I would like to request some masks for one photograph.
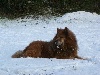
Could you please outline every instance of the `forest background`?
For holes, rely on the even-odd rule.
[[[35,17],[38,15],[46,16],[47,17],[51,15],[56,16],[60,16],[66,13],[71,12],[80,11],[95,12],[98,14],[100,14],[100,0],[0,0],[0,15],[3,19],[3,17],[11,18],[9,19],[14,18],[23,17],[29,15],[33,15]]]

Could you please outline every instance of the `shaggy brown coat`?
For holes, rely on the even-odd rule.
[[[57,27],[57,33],[53,39],[54,40],[49,41],[51,42],[39,41],[34,41],[27,46],[23,51],[20,51],[16,52],[13,56],[12,54],[12,58],[28,57],[30,57],[39,58],[37,57],[42,58],[50,58],[65,59],[75,59],[73,58],[84,59],[80,57],[77,55],[77,53],[78,47],[76,38],[74,33],[66,27],[64,28],[66,29],[58,29]]]

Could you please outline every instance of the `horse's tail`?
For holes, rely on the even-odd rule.
[[[16,52],[12,55],[12,58],[18,58],[22,57],[23,53],[24,52],[20,50]]]

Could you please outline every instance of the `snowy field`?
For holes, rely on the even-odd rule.
[[[36,19],[29,18],[12,20],[4,19],[0,19],[0,75],[100,75],[100,15],[95,14],[97,13],[92,13],[81,11],[77,11],[79,12],[67,13],[61,17],[52,17],[48,19],[40,17],[41,18],[34,20]],[[57,28],[64,28],[67,27],[74,32],[77,38],[78,43],[79,47],[78,55],[85,58],[88,58],[88,60],[84,60],[76,59],[75,60],[69,59],[59,59],[51,58],[53,59],[43,58],[11,58],[11,55],[15,53],[15,52],[19,50],[23,50],[30,42],[38,40],[49,41],[55,36]]]

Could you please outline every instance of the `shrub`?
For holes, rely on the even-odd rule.
[[[98,0],[0,0],[0,15],[2,16],[11,17],[15,17],[13,18],[17,17],[29,15],[36,15],[34,16],[40,15],[44,15],[48,14],[53,15],[59,15],[59,14],[61,15],[68,12],[79,11],[86,11],[100,13],[100,1]]]

